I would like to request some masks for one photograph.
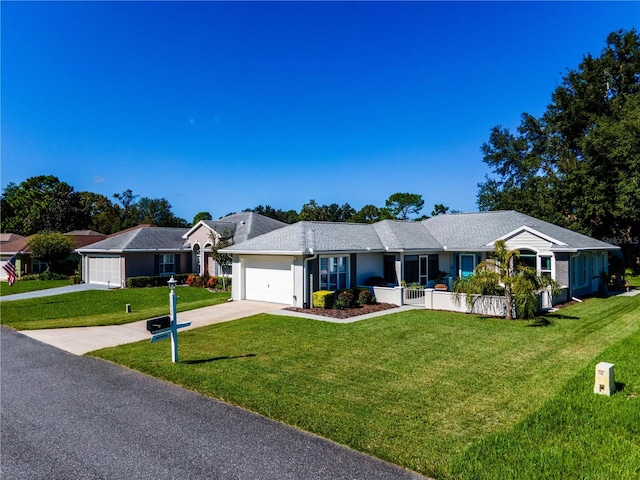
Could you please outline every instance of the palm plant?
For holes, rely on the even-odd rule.
[[[536,270],[519,262],[520,252],[516,250],[508,250],[505,240],[498,240],[490,257],[478,265],[472,275],[455,280],[452,290],[458,302],[463,295],[468,305],[472,307],[478,299],[488,296],[504,295],[506,311],[505,315],[507,319],[519,318],[532,319],[537,311],[537,295],[549,287],[553,296],[560,294],[560,285],[549,277],[538,274]]]

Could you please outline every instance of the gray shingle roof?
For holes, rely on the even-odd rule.
[[[127,230],[120,234],[116,234],[105,239],[76,250],[81,253],[100,252],[129,252],[174,251],[189,250],[189,246],[182,237],[189,230],[185,228],[155,227],[145,227],[147,226]]]
[[[485,250],[490,243],[522,227],[528,227],[567,245],[559,245],[553,250],[574,249],[617,249],[612,245],[515,211],[508,211],[499,211],[443,215],[434,217],[421,222],[433,235],[437,241],[449,250]]]
[[[372,224],[317,222],[299,222],[229,247],[225,251],[231,253],[274,253],[305,254],[339,252],[387,251],[391,252],[460,250],[475,251],[492,250],[490,243],[522,227],[528,227],[559,242],[553,250],[608,249],[618,248],[609,244],[515,211],[497,211],[466,214],[441,215],[420,222],[387,220]]]
[[[209,228],[220,234],[229,231],[233,232],[234,243],[240,243],[255,237],[286,226],[287,224],[271,218],[252,212],[241,212],[232,214],[215,221],[203,221]]]
[[[423,226],[416,222],[394,221],[385,221],[374,224],[344,223],[303,221],[260,236],[246,242],[229,247],[225,251],[231,253],[254,253],[265,252],[274,253],[281,252],[305,254],[336,252],[395,251],[441,249],[441,247]]]

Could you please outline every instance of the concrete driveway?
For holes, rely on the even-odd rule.
[[[28,330],[19,332],[36,340],[80,356],[94,350],[130,343],[142,340],[150,340],[151,335],[146,328],[146,320],[121,325],[86,327],[77,327],[57,329]],[[244,300],[237,302],[227,302],[223,304],[193,310],[177,314],[179,323],[191,321],[191,326],[185,328],[180,331],[228,321],[277,310],[288,307],[287,305],[263,302]]]

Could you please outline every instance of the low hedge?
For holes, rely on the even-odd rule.
[[[321,290],[319,291],[313,292],[313,307],[328,309],[332,308],[334,304],[335,296],[335,292],[327,290]]]
[[[164,276],[147,276],[131,277],[127,278],[126,284],[127,288],[143,288],[150,287],[167,286],[171,276],[162,275]],[[172,276],[180,285],[185,284],[189,274],[176,274]]]

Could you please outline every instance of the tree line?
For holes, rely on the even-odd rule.
[[[44,175],[29,178],[20,184],[8,183],[0,198],[2,213],[0,229],[3,233],[15,233],[26,236],[42,232],[66,232],[74,230],[91,230],[106,234],[114,233],[141,224],[151,224],[164,227],[188,227],[202,220],[212,220],[211,214],[205,211],[197,213],[191,223],[173,213],[171,204],[164,198],[155,199],[136,195],[129,189],[113,195],[113,201],[104,195],[86,191],[78,192],[70,185],[51,175]],[[405,193],[395,193],[388,198],[382,207],[367,205],[357,211],[347,203],[343,204],[320,205],[313,199],[303,205],[300,211],[276,209],[268,205],[245,209],[291,224],[300,221],[325,221],[370,223],[386,219],[420,219],[429,217],[417,217],[425,204],[421,194]],[[436,204],[431,215],[447,213],[449,209],[441,204]]]
[[[111,234],[136,225],[148,223],[160,226],[184,227],[189,225],[187,221],[174,215],[171,205],[165,198],[155,199],[134,195],[131,189],[113,195],[114,201],[103,195],[87,191],[77,192],[72,186],[51,175],[43,175],[29,178],[19,184],[9,183],[3,191],[0,201],[2,216],[0,223],[0,230],[4,233],[14,233],[26,236],[46,231],[65,232],[76,230],[91,230],[106,234]]]

